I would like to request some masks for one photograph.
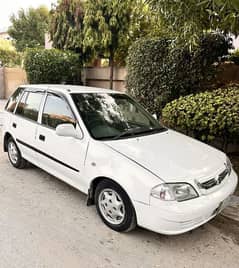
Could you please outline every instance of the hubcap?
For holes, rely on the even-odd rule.
[[[103,216],[109,223],[114,224],[118,224],[122,223],[125,217],[125,207],[123,202],[121,198],[118,193],[111,189],[105,189],[101,191],[101,192],[98,199],[100,211]]]
[[[8,151],[10,159],[13,164],[16,164],[18,160],[18,151],[16,145],[12,142],[11,141],[8,145]]]

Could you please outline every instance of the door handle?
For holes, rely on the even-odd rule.
[[[44,141],[45,141],[45,136],[43,135],[39,135],[39,140]]]
[[[12,125],[13,128],[16,128],[17,126],[16,122],[15,124],[14,122]]]

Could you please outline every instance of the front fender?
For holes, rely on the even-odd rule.
[[[163,181],[135,162],[115,151],[108,146],[102,142],[91,140],[89,146],[87,155],[85,163],[85,173],[83,177],[86,179],[88,189],[89,189],[93,180],[98,177],[104,177],[109,178],[119,184],[127,193],[132,201],[136,201],[146,203],[144,204],[149,204],[150,194],[151,190],[155,185],[159,184]]]

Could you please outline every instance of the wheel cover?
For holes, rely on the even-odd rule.
[[[111,189],[103,189],[99,195],[98,200],[99,208],[102,215],[106,221],[112,224],[118,225],[122,223],[125,218],[126,213],[125,212],[125,207],[122,199],[119,194],[115,191]]]
[[[16,146],[14,142],[9,142],[8,146],[8,150],[9,156],[10,159],[13,164],[17,164],[19,158],[19,154]]]

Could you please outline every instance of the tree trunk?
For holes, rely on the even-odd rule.
[[[110,52],[109,62],[110,70],[110,89],[113,89],[113,84],[114,68],[114,54],[112,50]]]

